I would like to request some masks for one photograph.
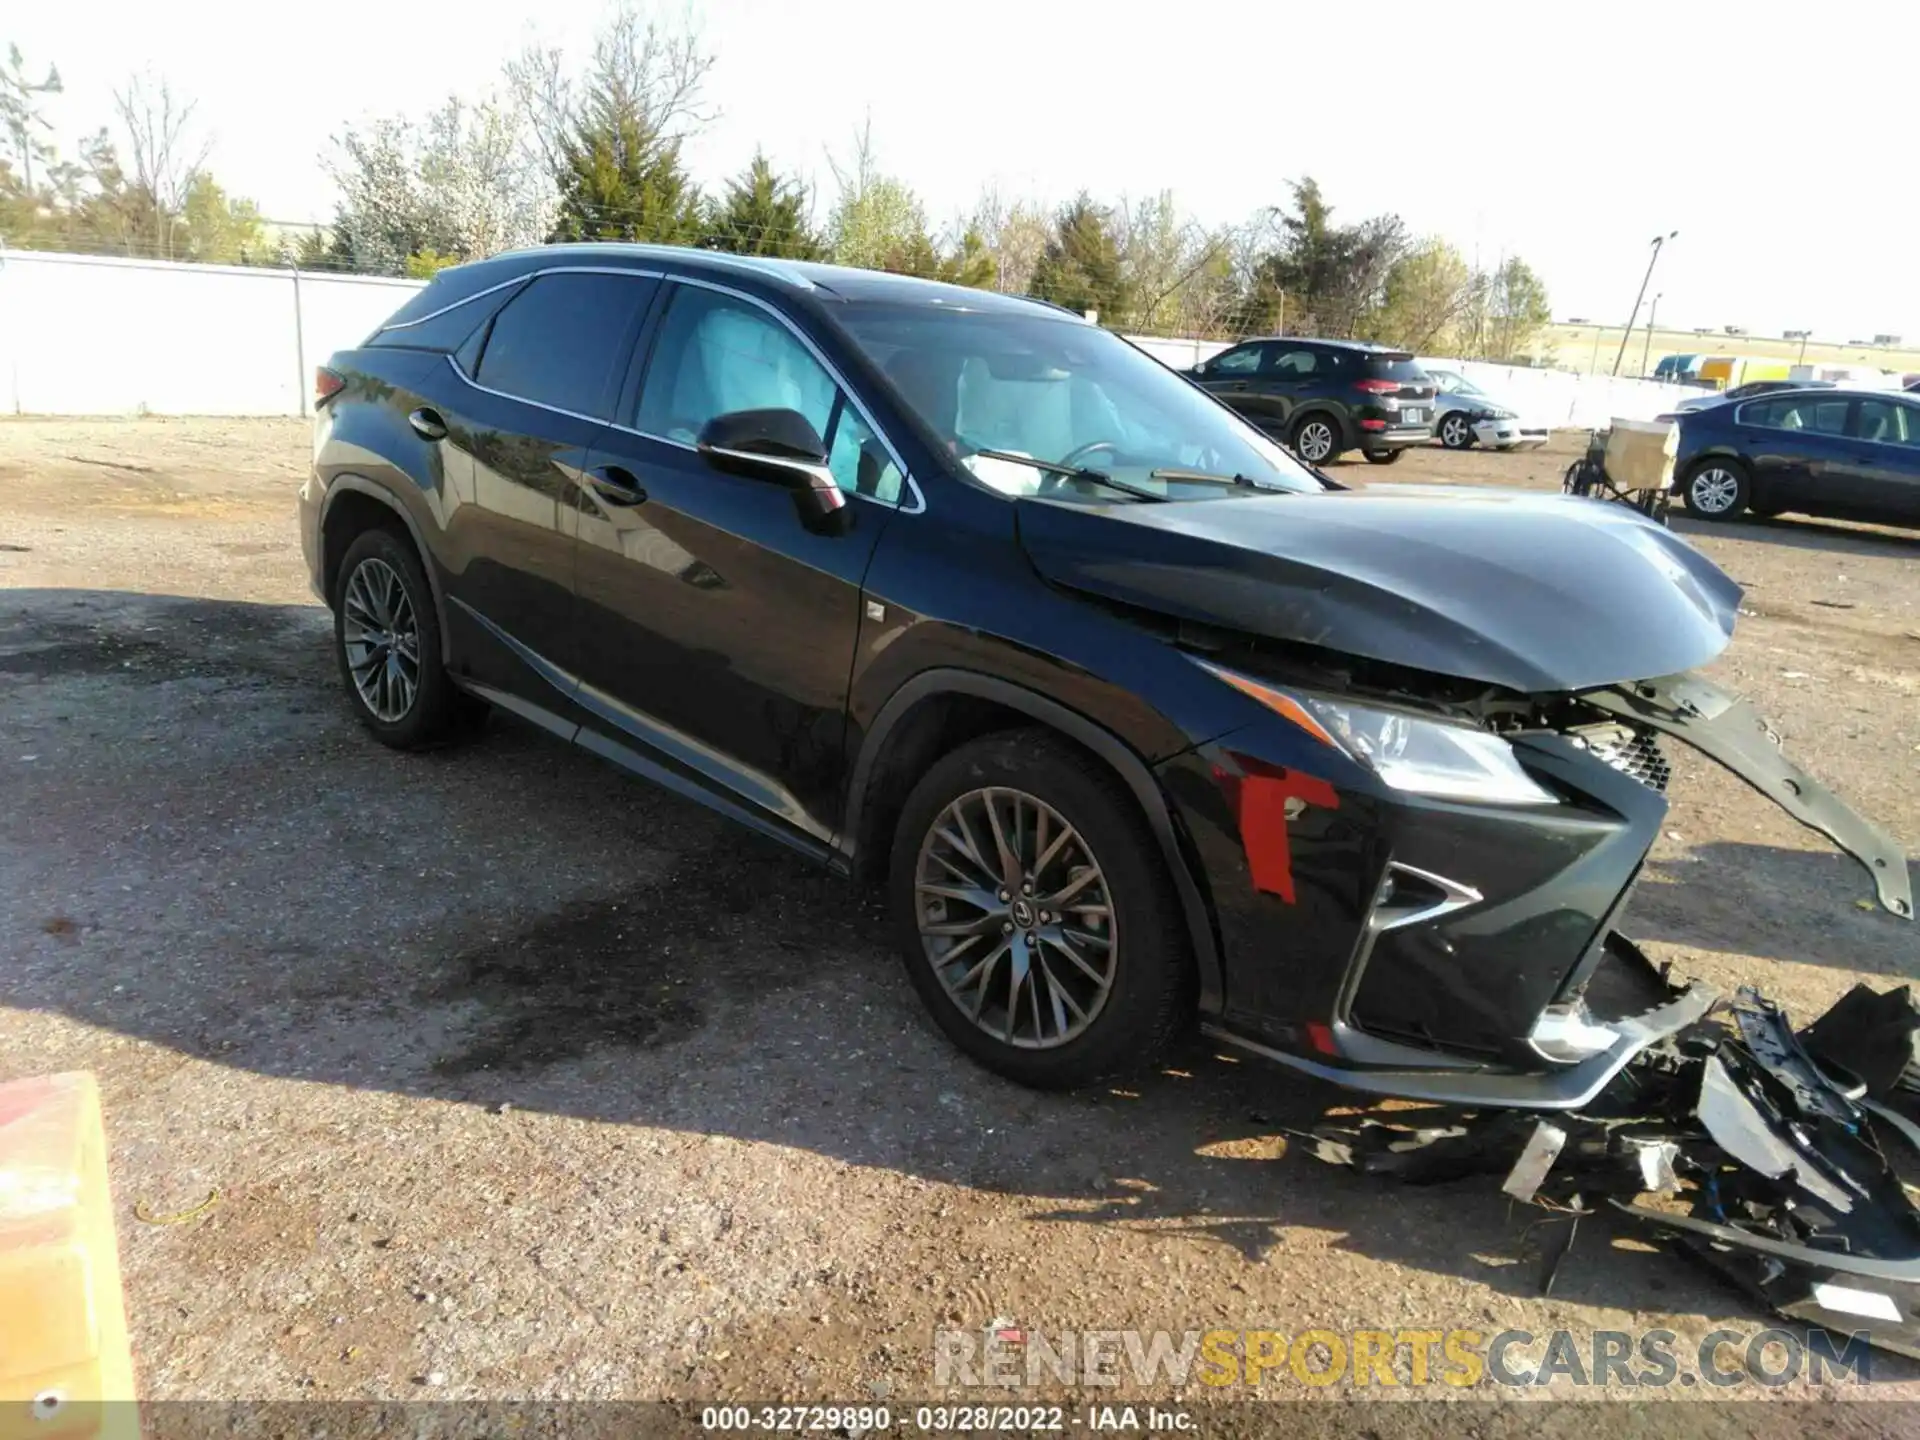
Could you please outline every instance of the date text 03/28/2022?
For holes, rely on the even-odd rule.
[[[1185,1409],[1146,1404],[1085,1406],[956,1404],[918,1406],[897,1412],[886,1406],[781,1405],[771,1406],[706,1406],[701,1413],[701,1429],[712,1432],[809,1433],[813,1432],[863,1434],[897,1429],[913,1433],[1037,1433],[1084,1429],[1092,1431],[1188,1432],[1197,1428],[1193,1414]]]

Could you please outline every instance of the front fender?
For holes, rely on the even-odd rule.
[[[1800,823],[1822,833],[1869,871],[1882,907],[1903,918],[1913,919],[1912,891],[1906,856],[1892,836],[1862,816],[1783,754],[1777,734],[1747,701],[1690,672],[1584,694],[1582,698],[1597,707],[1672,736],[1708,756],[1773,801]]]

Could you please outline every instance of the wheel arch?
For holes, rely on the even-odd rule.
[[[417,521],[388,489],[354,474],[342,474],[331,480],[322,507],[319,524],[323,591],[329,609],[338,606],[337,575],[339,563],[357,535],[377,524],[392,528],[394,519],[416,552],[431,591],[439,631],[443,664],[450,661],[450,644],[447,611],[441,581]]]
[[[1094,720],[1044,695],[997,677],[954,668],[922,671],[901,685],[881,708],[864,735],[851,774],[839,847],[843,863],[857,876],[875,877],[887,851],[886,838],[914,781],[934,759],[961,743],[996,730],[1038,723],[1095,755],[1126,787],[1140,807],[1173,882],[1194,955],[1202,1014],[1218,1014],[1224,994],[1220,947],[1211,902],[1165,796],[1143,757]]]
[[[1328,462],[1337,459],[1340,453],[1359,447],[1354,428],[1341,407],[1323,400],[1307,400],[1298,405],[1287,418],[1287,432],[1290,437],[1305,420],[1316,417],[1326,418],[1335,430],[1337,451],[1328,457]]]

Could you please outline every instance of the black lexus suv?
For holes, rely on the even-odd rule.
[[[1190,378],[1270,436],[1282,440],[1313,466],[1328,463],[1356,447],[1373,463],[1393,463],[1404,450],[1432,439],[1437,388],[1409,353],[1358,342],[1283,337],[1247,340],[1192,368]]]
[[[1114,334],[1041,303],[859,270],[605,244],[517,252],[443,271],[373,335],[320,370],[312,470],[300,495],[302,538],[350,702],[378,740],[407,749],[457,738],[490,710],[521,718],[841,871],[886,885],[907,975],[944,1032],[984,1064],[1031,1085],[1070,1085],[1143,1063],[1195,1016],[1222,1040],[1367,1090],[1552,1108],[1582,1103],[1645,1046],[1698,1018],[1709,998],[1667,985],[1614,926],[1665,810],[1663,735],[1699,746],[1864,861],[1890,910],[1910,911],[1905,865],[1891,841],[1784,759],[1748,706],[1689,672],[1727,644],[1740,590],[1683,540],[1623,508],[1549,495],[1330,485],[1220,403]]]

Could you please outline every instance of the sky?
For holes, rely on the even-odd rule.
[[[756,150],[815,181],[823,220],[833,187],[829,162],[868,120],[881,167],[917,189],[937,223],[961,216],[985,188],[1053,204],[1084,188],[1103,198],[1168,191],[1201,222],[1224,224],[1286,201],[1291,178],[1315,176],[1340,221],[1390,211],[1488,266],[1519,254],[1547,281],[1555,316],[1621,323],[1632,305],[1656,235],[1680,232],[1662,251],[1652,282],[1662,327],[1741,325],[1759,335],[1799,327],[1839,342],[1888,332],[1919,340],[1920,172],[1912,76],[1920,55],[1920,0],[1839,0],[1782,10],[1617,0],[1373,0],[1367,4],[1161,0],[968,0],[940,7],[908,0],[642,0],[668,22],[695,26],[715,59],[705,97],[716,116],[686,152],[703,184],[742,169]],[[343,125],[387,113],[422,114],[455,93],[475,98],[497,84],[502,62],[530,39],[584,51],[607,0],[384,0],[379,6],[273,5],[256,0],[11,0],[0,8],[0,43],[18,43],[32,68],[57,63],[67,88],[50,106],[63,145],[109,121],[113,88],[146,71],[191,99],[216,179],[276,221],[325,221],[334,197],[320,157]]]

